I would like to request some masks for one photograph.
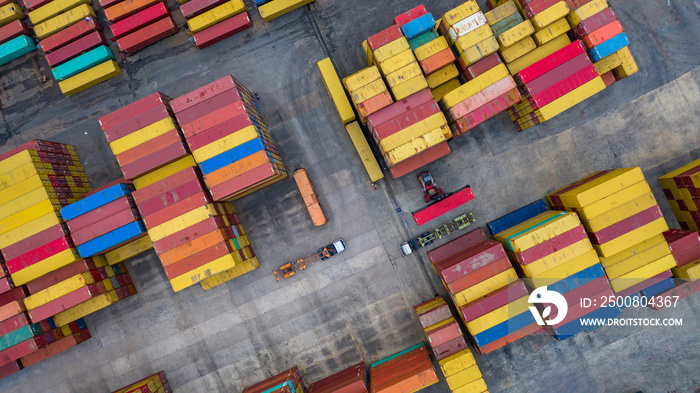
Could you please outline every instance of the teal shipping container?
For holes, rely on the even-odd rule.
[[[30,52],[36,48],[34,41],[29,37],[25,35],[22,35],[11,40],[1,45],[0,46],[0,66],[20,57],[25,54]]]
[[[115,60],[112,51],[106,46],[100,46],[53,68],[52,71],[55,79],[61,81],[73,76],[109,60]]]

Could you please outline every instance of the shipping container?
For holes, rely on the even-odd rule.
[[[253,25],[246,11],[242,13],[237,15],[206,29],[194,34],[193,38],[195,45],[198,49],[203,49],[213,44],[249,28]]]
[[[120,52],[126,55],[131,54],[145,47],[171,35],[176,33],[179,30],[170,17],[166,17],[131,33],[117,40]]]

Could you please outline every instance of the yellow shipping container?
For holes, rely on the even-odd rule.
[[[317,62],[317,64],[325,87],[344,125],[355,120],[355,114],[349,101],[344,91],[340,80],[329,57]]]
[[[535,43],[539,46],[543,45],[557,37],[561,35],[566,34],[571,27],[569,25],[566,19],[562,18],[548,26],[535,32],[533,36]]]
[[[380,63],[404,51],[409,50],[410,52],[410,47],[405,37],[400,37],[400,38],[389,43],[375,50],[373,53],[374,58],[376,62]]]
[[[441,107],[444,109],[450,108],[463,101],[492,84],[508,75],[508,71],[504,64],[500,64],[462,85],[460,87],[445,95],[440,102]]]
[[[276,0],[263,4],[258,7],[260,14],[265,22],[269,22],[273,19],[283,15],[296,9],[301,7],[314,1],[315,0]]]
[[[0,249],[8,246],[42,231],[52,226],[57,225],[62,222],[56,212],[53,211],[32,221],[2,233],[0,237]]]
[[[211,143],[193,151],[192,154],[196,162],[200,163],[243,144],[257,138],[261,138],[255,126],[251,125],[240,130],[225,136]]]
[[[449,29],[448,41],[451,45],[455,43],[458,38],[471,32],[483,25],[488,25],[483,13],[478,12],[463,20],[456,23],[451,27]]]
[[[215,260],[170,280],[170,283],[174,291],[176,292],[195,284],[207,278],[226,271],[234,267],[235,265],[235,261],[231,255],[226,255]]]
[[[33,206],[45,201],[49,202],[55,206],[55,210],[59,210],[61,207],[59,200],[53,197],[50,197],[45,188],[37,188],[20,197],[0,206],[0,215],[2,219],[4,219],[18,213],[28,207],[26,206]]]
[[[24,285],[31,281],[36,279],[48,273],[59,269],[81,259],[76,249],[71,248],[58,253],[46,258],[12,274],[11,277],[15,286]]]
[[[24,15],[20,6],[14,3],[10,3],[0,7],[0,26],[3,26],[7,24],[16,20],[23,19]]]
[[[415,49],[414,53],[416,58],[419,62],[424,60],[444,50],[449,48],[447,41],[444,36],[439,36],[438,38],[423,45]]]
[[[72,292],[95,282],[90,272],[86,272],[71,277],[45,289],[33,294],[26,298],[24,300],[25,307],[29,310],[34,309],[45,304],[68,294]]]
[[[621,65],[616,68],[617,74],[623,79],[633,74],[638,73],[639,69],[630,52],[629,47],[625,47],[616,52],[619,57],[621,61]]]
[[[589,239],[585,238],[573,244],[560,249],[540,259],[528,264],[521,266],[526,276],[533,277],[544,273],[571,260],[575,259],[590,252],[593,248]]]
[[[611,210],[635,199],[647,193],[651,192],[650,188],[646,180],[642,180],[599,200],[577,209],[577,211],[582,220],[590,220]]]
[[[549,120],[561,113],[605,89],[605,84],[600,77],[596,77],[596,78],[546,105],[535,112],[544,120]]]
[[[433,90],[446,83],[452,80],[458,80],[456,79],[459,75],[459,71],[454,63],[450,63],[450,64],[434,72],[426,77],[426,81],[429,88]],[[433,96],[434,99],[439,100],[434,94]],[[459,86],[459,82],[457,82],[457,86]]]
[[[536,246],[541,243],[552,239],[557,236],[577,227],[581,225],[578,215],[574,212],[561,212],[564,214],[558,214],[551,218],[545,219],[534,225],[526,225],[527,221],[514,227],[515,233],[507,237],[508,248],[516,252],[522,252]],[[501,236],[501,232],[497,235]]]
[[[475,0],[468,0],[459,6],[449,11],[443,15],[442,19],[442,23],[445,29],[449,29],[453,25],[458,22],[463,20],[481,10]],[[440,32],[444,35],[447,31]]]
[[[196,33],[234,16],[246,11],[246,7],[243,0],[231,0],[225,3],[203,13],[187,20],[188,27],[192,33]]]
[[[458,53],[462,53],[468,50],[483,41],[493,37],[493,33],[491,29],[488,25],[483,25],[470,32],[458,38],[454,45],[458,52]]]
[[[621,221],[654,206],[658,206],[653,194],[651,192],[646,194],[592,219],[584,221],[583,224],[588,232],[596,232]]]
[[[398,85],[394,86],[391,90],[391,92],[395,100],[395,101],[399,101],[428,87],[425,77],[421,74],[414,77]]]
[[[609,257],[601,257],[600,260],[601,264],[605,267],[613,266],[626,260],[635,258],[635,257],[649,249],[665,242],[668,249],[668,245],[663,234],[659,234],[635,244],[629,248],[624,250]]]
[[[518,9],[513,1],[514,0],[507,0],[506,2],[490,11],[484,14],[487,20],[489,25],[492,26],[504,19],[517,12],[518,12]]]
[[[416,61],[416,59],[412,51],[410,49],[402,52],[384,61],[380,65],[382,74],[387,75],[400,69]]]
[[[431,92],[434,99],[439,102],[444,95],[460,87],[462,85],[456,77],[447,82],[442,84],[436,88],[432,89]],[[430,81],[427,82],[430,83]]]
[[[53,318],[56,325],[66,325],[73,321],[95,312],[116,302],[113,295],[113,291],[96,296],[78,305],[61,312],[55,316]]]
[[[457,307],[461,307],[500,288],[508,285],[512,282],[517,279],[517,275],[514,269],[511,268],[507,270],[489,278],[454,295],[454,301]]]
[[[348,91],[351,92],[358,90],[363,87],[374,81],[381,79],[381,76],[377,67],[378,66],[371,66],[355,73],[343,79],[343,84]]]
[[[601,245],[594,244],[593,246],[601,257],[608,257],[631,247],[635,244],[668,230],[668,227],[663,217],[641,227],[635,229],[609,241]]]
[[[492,36],[472,47],[461,53],[459,55],[466,64],[473,64],[487,56],[488,56],[498,51],[499,47],[496,38]]]
[[[361,45],[366,62],[367,66],[371,66],[374,65],[374,60],[372,51],[370,47],[369,48],[368,40],[364,40]]]
[[[512,301],[505,305],[487,313],[482,316],[471,321],[467,321],[466,324],[469,333],[473,336],[507,320],[512,317],[520,314],[528,310],[528,294],[518,299]]]
[[[481,373],[477,365],[475,365],[446,378],[446,381],[449,387],[449,388],[453,390],[477,380],[482,377]]]
[[[532,35],[535,31],[532,24],[529,20],[526,20],[521,23],[499,35],[497,39],[502,49],[506,48]]]
[[[383,174],[380,168],[358,123],[356,122],[352,122],[346,125],[346,130],[352,141],[355,148],[372,183],[373,183],[383,178]]]
[[[164,223],[149,229],[148,233],[151,239],[155,242],[204,220],[210,217],[218,215],[212,205],[204,205],[172,219]]]
[[[667,243],[663,242],[644,250],[638,254],[623,260],[613,265],[604,266],[606,274],[610,279],[620,277],[628,273],[652,262],[671,254],[670,248]]]
[[[542,29],[560,19],[565,17],[571,11],[568,5],[565,1],[561,1],[541,12],[537,14],[532,18],[530,20],[535,28]],[[574,24],[570,24],[575,27],[578,23]]]
[[[469,348],[463,350],[448,357],[438,360],[439,365],[445,377],[448,377],[455,374],[476,364],[474,357]]]
[[[213,275],[200,281],[201,288],[206,291],[251,271],[259,267],[259,263],[256,257],[253,257],[235,265],[234,267],[217,274]]]
[[[357,90],[351,92],[352,100],[356,105],[366,101],[375,96],[387,90],[386,86],[382,79],[378,79],[364,86]]]
[[[687,264],[680,267],[673,268],[671,269],[673,273],[674,277],[682,278],[691,281],[695,281],[700,279],[700,260],[698,260]]]
[[[639,283],[673,268],[677,265],[672,255],[667,255],[667,256],[634,270],[622,276],[610,280],[611,288],[616,292],[620,292]]]
[[[626,188],[645,179],[640,167],[632,167],[630,168],[622,168],[614,170],[587,182],[577,187],[560,194],[560,198],[563,204],[567,207],[583,207]]]
[[[608,8],[608,4],[606,0],[593,0],[576,9],[567,16],[568,21],[572,27],[574,27],[581,23],[584,20]]]
[[[41,179],[37,176],[33,176],[25,181],[23,181],[14,186],[9,187],[0,191],[0,211],[7,215],[12,214],[22,209],[28,204],[35,204],[42,200],[51,198],[49,192]],[[28,198],[25,202],[24,198]]]
[[[449,127],[446,125],[428,132],[418,138],[416,138],[405,144],[393,150],[387,152],[384,156],[390,166],[396,165],[397,163],[407,159],[421,152],[446,140],[451,134]]]
[[[0,233],[4,233],[37,219],[46,214],[52,213],[56,214],[60,207],[55,205],[51,200],[47,199],[45,200],[33,205],[25,205],[25,209],[10,215],[0,220]]]
[[[51,18],[75,7],[81,4],[91,4],[91,0],[54,0],[28,13],[28,16],[32,24],[36,25]]]
[[[181,171],[189,167],[197,167],[196,163],[191,155],[190,155],[160,168],[136,179],[133,182],[136,189],[140,189]]]
[[[120,154],[126,151],[168,132],[177,128],[171,116],[164,119],[140,129],[134,132],[124,136],[110,143],[110,147],[115,155]]]
[[[108,264],[113,265],[133,258],[149,250],[153,249],[153,243],[148,235],[146,235],[118,248],[106,253],[104,256]]]
[[[77,22],[89,16],[96,18],[96,14],[91,6],[86,4],[81,4],[79,6],[46,21],[34,26],[34,32],[38,39],[43,39]]]
[[[447,120],[441,111],[422,120],[383,139],[379,143],[379,148],[384,153],[393,150],[406,143],[425,134],[426,132],[434,130],[442,126],[447,124]]]
[[[550,285],[562,279],[562,277],[568,277],[574,274],[592,266],[599,262],[599,258],[595,250],[591,248],[588,252],[544,272],[529,278],[524,278],[524,281],[530,286],[534,288]]]
[[[64,95],[72,95],[98,84],[120,74],[121,72],[119,67],[115,60],[110,60],[89,69],[62,81],[59,81],[59,87]]]
[[[503,59],[507,63],[511,63],[530,52],[536,49],[536,45],[534,41],[531,37],[526,37],[526,38],[505,49],[503,49],[500,53]]]
[[[401,84],[423,74],[419,64],[416,62],[414,62],[386,76],[387,83],[392,89]]]
[[[507,65],[511,74],[514,75],[523,69],[546,57],[570,44],[571,42],[566,34],[564,34],[556,38],[532,51],[513,62]]]
[[[614,69],[622,64],[620,57],[617,52],[610,55],[594,63],[594,65],[599,75],[602,75]]]
[[[476,380],[465,385],[459,387],[455,389],[452,389],[452,393],[479,393],[488,392],[488,389],[482,377]]]

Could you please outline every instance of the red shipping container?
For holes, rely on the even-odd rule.
[[[587,53],[582,53],[569,60],[526,84],[523,89],[526,95],[531,96],[536,94],[555,84],[592,65]]]
[[[200,49],[203,49],[224,39],[232,36],[254,26],[247,13],[248,12],[244,12],[199,32],[195,33],[193,37],[195,46]]]
[[[616,82],[616,80],[613,72],[611,71],[610,71],[600,75],[600,76],[603,81],[607,87],[611,85]]]
[[[438,346],[432,347],[433,353],[437,360],[443,359],[459,352],[467,348],[468,348],[464,336],[460,336]]]
[[[3,277],[1,278],[0,279],[0,294],[4,293],[12,289],[14,286],[10,278],[11,277],[4,277],[4,272],[2,272]]]
[[[210,188],[211,194],[214,200],[221,200],[226,197],[246,190],[246,188],[254,186],[259,183],[269,180],[276,179],[281,176],[281,169],[272,163],[266,163],[229,180]]]
[[[669,245],[670,250],[674,255],[691,249],[700,246],[700,233],[693,231],[671,228],[663,234]]]
[[[506,305],[511,302],[528,295],[528,290],[523,281],[517,281],[499,289],[483,297],[473,301],[460,308],[460,312],[466,321],[472,321],[486,314]]]
[[[563,204],[559,196],[580,186],[596,179],[608,173],[612,172],[612,170],[603,170],[595,173],[585,178],[575,182],[564,188],[559,190],[554,193],[550,194],[549,197],[555,205],[553,208],[555,210],[564,210],[563,208]],[[562,208],[558,208],[557,206],[561,206]]]
[[[451,49],[447,48],[420,62],[420,65],[425,75],[429,75],[454,62],[455,60],[455,56]]]
[[[614,21],[602,27],[587,35],[582,38],[583,42],[587,49],[591,49],[595,46],[599,45],[608,40],[623,32],[623,28],[619,21]]]
[[[447,142],[443,142],[429,149],[407,159],[389,168],[389,171],[393,179],[397,179],[445,156],[451,152]]]
[[[105,9],[121,2],[125,0],[99,0],[99,2],[103,9]]]
[[[164,146],[169,146],[184,140],[177,129],[173,129],[126,151],[116,155],[116,157],[120,167],[124,167],[141,159],[147,156],[151,153],[158,150]]]
[[[33,352],[39,349],[39,346],[35,343],[34,339],[29,339],[2,351],[0,351],[0,365],[4,365],[28,355]]]
[[[586,51],[580,41],[577,40],[539,61],[527,67],[516,74],[515,77],[516,82],[520,85],[528,84],[531,81],[543,75]]]
[[[512,77],[506,76],[471,96],[448,109],[445,114],[449,123],[453,123],[459,119],[473,112],[483,106],[503,95],[508,93],[517,88],[517,87]]]
[[[13,274],[25,268],[56,254],[69,249],[69,248],[74,247],[74,245],[71,239],[66,237],[62,237],[40,246],[31,251],[24,254],[19,257],[6,261],[6,266],[9,273]]]
[[[258,191],[268,186],[280,181],[288,178],[288,175],[284,174],[284,175],[277,176],[263,182],[258,183],[253,186],[247,188],[235,194],[232,194],[223,198],[217,201],[231,201],[239,199]]]
[[[501,59],[497,52],[486,57],[471,65],[464,65],[460,58],[457,64],[459,69],[464,77],[467,81],[471,80],[500,64],[503,64]]]
[[[579,71],[567,78],[551,86],[531,97],[528,100],[533,109],[539,109],[590,81],[599,76],[593,64]]]
[[[39,45],[42,51],[49,53],[62,47],[93,32],[102,30],[99,24],[93,17],[89,16],[74,24],[40,41]]]
[[[526,15],[528,19],[531,18],[559,2],[561,0],[532,0],[522,7],[522,8]]]
[[[13,361],[8,363],[1,366],[0,367],[0,379],[4,378],[20,370],[21,368],[20,363],[17,361]]]
[[[690,263],[700,259],[700,246],[697,246],[690,249],[681,252],[677,252],[673,253],[674,258],[676,261],[678,267],[683,266]]]
[[[160,92],[157,92],[126,106],[120,108],[108,114],[103,116],[98,119],[102,130],[108,130],[139,115],[163,105],[168,106],[171,99]]]
[[[26,367],[30,366],[66,350],[78,344],[77,343],[74,336],[71,335],[61,339],[43,348],[39,349],[36,347],[30,351],[23,352],[21,359],[22,364]]]
[[[24,326],[26,326],[30,323],[26,313],[21,313],[5,320],[0,323],[0,336],[6,335]]]
[[[213,261],[228,254],[235,252],[228,242],[223,242],[195,253],[177,261],[164,267],[168,279],[172,279]]]
[[[143,111],[138,113],[131,114],[131,117],[127,118],[123,118],[123,122],[116,124],[112,127],[103,130],[108,141],[111,143],[123,137],[148,126],[171,116],[168,106],[164,103],[158,101],[155,107]]]
[[[507,258],[503,258],[496,261],[474,271],[469,274],[458,279],[446,285],[451,294],[456,294],[487,279],[512,268],[512,266]]]
[[[192,0],[180,5],[180,9],[185,19],[189,19],[200,14],[226,2],[228,0]]]
[[[193,106],[178,112],[175,115],[179,124],[188,124],[200,118],[236,102],[246,100],[246,95],[234,87],[224,91],[210,98],[200,102]]]
[[[167,207],[156,211],[143,217],[143,220],[147,228],[153,228],[159,225],[186,213],[192,210],[212,202],[208,194],[204,192],[199,192]]]
[[[607,8],[584,20],[578,25],[573,27],[573,30],[572,30],[574,38],[578,39],[618,19],[617,18],[612,8]]]
[[[361,362],[344,370],[318,381],[313,383],[309,386],[308,393],[367,393],[369,385],[364,363]]]
[[[68,221],[67,224],[72,233],[78,232],[83,229],[125,210],[129,210],[135,206],[130,196],[125,196],[99,207]]]
[[[625,297],[633,295],[650,286],[656,284],[665,279],[672,277],[672,274],[670,270],[661,273],[655,276],[643,281],[624,290],[620,292],[614,293],[620,297]]]
[[[174,188],[196,179],[201,179],[201,176],[196,168],[193,167],[189,167],[174,174],[156,182],[133,192],[132,195],[137,205],[139,205],[150,199],[154,198]]]
[[[230,75],[226,76],[195,90],[177,98],[170,102],[171,107],[176,114],[199,103],[209,99],[228,90],[238,88],[235,79]]]
[[[203,249],[209,248],[221,242],[226,242],[234,237],[233,231],[222,228],[204,235],[198,239],[200,241],[194,242],[188,242],[158,255],[163,266],[169,266],[177,263],[188,257],[198,256]],[[193,266],[201,266],[199,264],[203,261],[198,258],[189,258]],[[181,266],[182,270],[186,270],[186,266]]]
[[[436,264],[465,250],[480,243],[485,240],[488,240],[485,235],[482,228],[477,228],[445,244],[427,252],[427,256],[432,264]]]
[[[77,305],[88,300],[93,296],[97,294],[97,289],[95,284],[91,284],[90,286],[82,287],[65,295],[53,300],[34,309],[28,311],[32,322],[35,323],[53,316],[69,308]]]
[[[241,101],[237,101],[230,104],[186,124],[181,123],[181,127],[186,139],[188,139],[201,132],[214,127],[228,120],[241,115],[247,113],[248,106]]]
[[[536,332],[542,328],[536,323],[532,324],[506,336],[498,339],[482,347],[477,347],[478,351],[482,354],[486,354],[491,352],[508,344],[516,341],[528,335]]]
[[[24,6],[24,8],[28,11],[34,10],[44,5],[49,3],[51,0],[23,0],[22,3]],[[14,1],[5,1],[2,5],[8,4]]]
[[[462,134],[508,108],[521,101],[521,97],[518,89],[513,89],[513,90],[499,97],[456,121],[452,130],[455,137]]]
[[[17,37],[21,35],[30,35],[31,31],[28,27],[23,21],[19,20],[15,20],[1,27],[0,28],[0,44],[2,44]]]
[[[114,41],[138,30],[163,18],[170,16],[170,13],[165,4],[161,2],[145,9],[139,12],[111,25],[110,29],[113,35],[112,41]]]
[[[392,104],[372,114],[367,117],[367,125],[373,133],[375,128],[384,123],[389,121],[394,118],[433,99],[430,89],[424,89],[402,100]]]
[[[582,240],[587,239],[587,235],[585,229],[582,225],[576,227],[523,251],[514,253],[519,263],[524,264],[529,264],[555,252],[559,251]]]
[[[91,258],[77,261],[45,275],[26,284],[29,293],[34,294],[58,283],[76,275],[97,268]]]
[[[102,221],[95,223],[76,232],[72,232],[71,236],[76,244],[83,244],[100,236],[104,235],[125,225],[140,220],[140,215],[136,209],[129,209],[120,212],[109,217],[105,217]]]
[[[593,233],[589,233],[589,236],[594,244],[603,245],[607,242],[625,234],[633,230],[643,226],[663,217],[659,207],[656,205],[632,216],[620,221],[601,230]]]
[[[83,53],[102,45],[106,45],[107,44],[101,32],[99,31],[93,31],[87,35],[72,42],[46,55],[46,59],[50,67],[55,67]]]
[[[369,37],[367,41],[371,50],[374,51],[383,46],[404,36],[403,35],[400,25],[392,25],[392,26],[380,32]]]
[[[155,170],[172,162],[189,155],[189,153],[182,141],[179,141],[168,146],[167,146],[121,168],[124,177],[131,180],[139,177],[145,174]]]
[[[197,194],[206,194],[206,190],[199,179],[197,179],[177,187],[156,197],[139,204],[139,211],[143,213],[144,216],[148,216],[160,210],[170,206]]]
[[[162,254],[172,249],[182,245],[194,239],[216,230],[226,227],[226,220],[233,223],[237,223],[237,218],[234,214],[229,216],[221,217],[211,217],[164,238],[154,242],[154,248],[158,254]]]
[[[417,315],[423,329],[425,329],[449,318],[453,316],[448,305],[446,303]]]
[[[490,240],[483,241],[459,253],[439,262],[435,266],[445,283],[451,283],[459,278],[506,257],[506,253],[501,244],[495,241]]]
[[[459,337],[462,337],[462,332],[457,321],[454,320],[444,325],[426,332],[427,337],[429,342],[432,347],[437,347],[447,342]]]
[[[35,249],[37,244],[46,244],[61,237],[69,237],[68,229],[65,224],[61,223],[47,229],[2,249],[3,256],[6,261],[22,256],[22,255]]]
[[[136,31],[117,40],[118,45],[121,53],[127,55],[135,52],[147,46],[171,35],[177,32],[178,28],[170,17],[167,17]]]
[[[187,139],[188,146],[192,152],[203,147],[226,136],[252,125],[257,125],[247,114],[242,114],[204,131]]]
[[[374,128],[373,133],[376,140],[380,141],[427,118],[433,115],[441,112],[440,108],[435,100],[431,100],[394,118]]]
[[[419,17],[427,14],[426,6],[422,4],[406,12],[396,16],[394,19],[394,24],[399,24],[397,25],[402,26],[413,20],[417,19]]]

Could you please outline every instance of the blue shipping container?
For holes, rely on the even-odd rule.
[[[115,60],[112,51],[106,46],[100,46],[52,69],[53,74],[55,79],[61,81],[100,64],[109,60]]]
[[[428,13],[416,19],[415,19],[404,25],[401,28],[407,40],[413,39],[435,28],[435,21],[431,13]]]
[[[18,58],[25,54],[30,52],[36,48],[33,40],[29,37],[25,35],[22,35],[11,40],[1,45],[0,46],[0,65],[6,64],[13,60]]]
[[[76,247],[81,257],[85,258],[100,254],[114,247],[131,240],[141,235],[147,231],[142,221],[138,220],[130,223],[89,241]]]
[[[562,294],[567,292],[587,283],[605,275],[604,269],[601,264],[597,263],[570,276],[547,286],[548,290],[558,292]]]
[[[621,33],[608,40],[596,46],[589,50],[589,55],[592,61],[596,62],[612,54],[625,47],[629,44],[629,39],[625,33]]]
[[[538,200],[503,216],[487,224],[487,226],[492,235],[495,235],[532,218],[550,209],[548,207],[544,200]]]
[[[536,322],[536,321],[532,313],[528,308],[528,310],[509,319],[490,328],[475,335],[474,338],[475,343],[480,347],[484,346],[506,336],[526,327]]]
[[[259,151],[268,149],[268,147],[263,140],[256,138],[225,152],[206,160],[199,164],[200,168],[204,174],[208,174],[255,153]]]
[[[62,208],[60,213],[64,220],[70,220],[88,212],[127,195],[131,195],[131,194],[128,184],[117,184],[72,204]]]

